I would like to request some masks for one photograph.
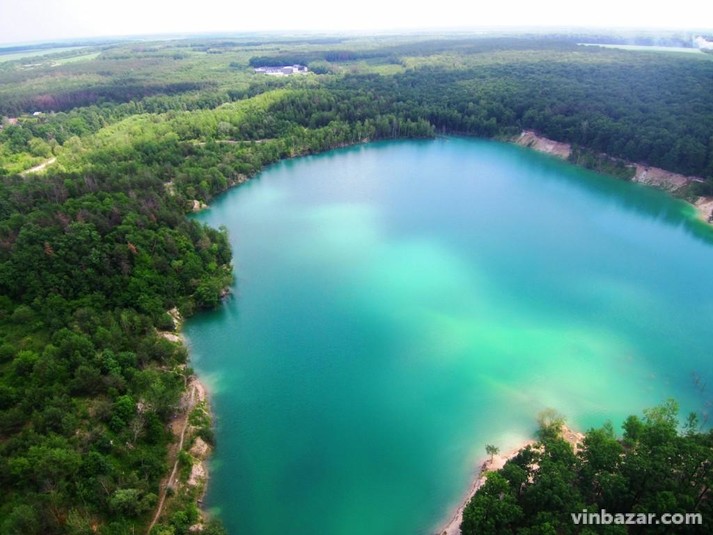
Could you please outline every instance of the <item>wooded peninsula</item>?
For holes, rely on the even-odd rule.
[[[186,217],[231,187],[247,181],[271,162],[367,141],[458,134],[513,141],[525,131],[571,146],[571,162],[630,181],[636,163],[689,177],[675,194],[691,202],[713,195],[713,53],[637,52],[580,44],[624,42],[622,37],[593,34],[528,35],[292,36],[269,35],[151,41],[95,41],[0,49],[0,533],[25,535],[146,533],[158,513],[150,535],[183,535],[200,528],[207,535],[225,533],[218,521],[205,519],[198,506],[206,483],[188,484],[202,444],[215,445],[205,401],[191,402],[193,373],[186,348],[178,335],[181,319],[219,306],[233,280],[232,255],[226,229],[214,229]],[[627,421],[622,443],[608,427],[588,433],[582,455],[566,449],[551,426],[542,427],[540,447],[522,452],[500,475],[491,478],[466,512],[463,533],[563,533],[555,517],[595,505],[701,511],[708,527],[713,519],[710,500],[713,435],[693,416],[682,432],[671,405]],[[690,47],[695,35],[679,33],[656,38],[674,46]],[[555,468],[540,487],[532,465]],[[557,512],[530,525],[522,521],[551,506]],[[663,465],[675,469],[651,486]],[[174,466],[178,466],[175,481],[165,481]],[[636,44],[650,44],[652,38],[643,34]],[[181,449],[176,431],[186,433]]]

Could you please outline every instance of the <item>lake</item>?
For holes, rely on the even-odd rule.
[[[583,46],[596,46],[606,48],[626,50],[630,51],[653,52],[666,52],[694,54],[702,54],[703,52],[698,48],[689,47],[644,45],[611,44],[582,43],[578,43]]]
[[[220,310],[195,316],[186,325],[193,366],[209,387],[216,418],[217,449],[212,461],[207,506],[221,517],[231,534],[389,535],[432,534],[459,502],[490,442],[505,452],[533,434],[537,413],[548,407],[562,412],[571,426],[582,430],[610,419],[618,429],[625,416],[675,397],[685,411],[708,409],[711,397],[700,385],[712,379],[710,334],[713,330],[713,232],[695,217],[691,206],[643,186],[607,178],[517,146],[478,139],[450,137],[433,140],[378,142],[282,162],[220,198],[197,218],[213,226],[226,225],[234,248],[236,280],[232,295]]]

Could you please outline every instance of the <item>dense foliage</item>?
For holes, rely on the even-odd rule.
[[[710,456],[713,446],[713,431],[700,431],[695,414],[689,417],[680,434],[676,403],[668,402],[662,406],[645,411],[643,419],[636,416],[629,416],[623,424],[624,435],[618,439],[611,424],[588,431],[577,452],[561,435],[562,420],[556,419],[546,422],[540,429],[538,442],[523,449],[500,470],[488,474],[486,483],[479,489],[465,508],[461,530],[462,535],[514,533],[522,534],[629,533],[709,533],[713,515],[713,505],[710,492],[713,484],[713,464]],[[666,520],[665,514],[701,513],[701,523],[693,525],[593,525],[575,524],[572,515],[583,512],[597,513],[603,510],[610,514],[655,514],[657,519]]]
[[[575,45],[581,37],[474,38],[430,37],[366,39],[258,40],[193,40],[153,43],[109,43],[71,50],[33,49],[33,58],[0,60],[0,428],[0,532],[9,534],[126,533],[145,528],[156,505],[160,480],[167,470],[167,449],[173,438],[168,428],[188,376],[185,348],[162,337],[158,331],[174,328],[167,311],[177,307],[185,316],[219,304],[222,291],[231,280],[231,253],[226,233],[196,223],[184,215],[279,159],[369,140],[457,133],[508,138],[527,128],[575,145],[579,163],[600,159],[599,153],[703,176],[702,191],[713,181],[713,102],[707,95],[713,84],[713,61],[707,56],[640,54]],[[170,510],[154,532],[181,535],[198,517],[191,503]],[[251,66],[307,62],[313,73],[279,79],[256,74]],[[46,164],[42,173],[30,168]]]
[[[218,41],[214,46],[188,42],[103,49],[97,58],[88,61],[25,69],[0,69],[5,88],[0,91],[0,113],[8,117],[29,112],[56,112],[49,115],[23,119],[19,125],[7,125],[0,134],[0,161],[8,172],[22,170],[30,160],[39,161],[62,148],[72,136],[87,136],[114,122],[135,114],[205,110],[281,87],[303,90],[301,95],[290,97],[294,105],[280,104],[284,119],[308,126],[326,126],[333,120],[351,123],[391,116],[414,123],[427,122],[438,132],[458,132],[490,137],[511,135],[530,128],[550,138],[575,144],[591,151],[710,179],[713,174],[713,102],[706,96],[713,81],[713,64],[706,55],[641,53],[581,46],[561,38],[436,39],[334,46],[303,42],[289,47],[274,45],[275,53],[264,54],[271,49]],[[321,77],[269,79],[255,75],[247,65],[274,65],[289,63],[309,63],[315,72],[330,73]],[[290,127],[284,123],[271,130],[272,136],[284,134]],[[234,139],[244,139],[248,126],[230,133]],[[321,97],[311,95],[319,86]]]
[[[159,481],[166,473],[166,448],[173,438],[165,426],[171,419],[188,374],[185,349],[157,335],[156,329],[172,329],[173,323],[166,311],[178,305],[184,312],[217,305],[221,289],[229,282],[231,253],[225,232],[211,229],[184,218],[180,198],[168,196],[159,177],[117,169],[116,175],[96,169],[90,174],[62,173],[32,181],[8,176],[0,186],[0,294],[0,329],[0,532],[9,534],[90,533],[93,524],[105,524],[102,533],[126,533],[145,522],[145,517],[155,507]]]

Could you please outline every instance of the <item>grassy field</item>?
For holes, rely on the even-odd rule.
[[[53,66],[62,65],[71,63],[75,63],[85,61],[90,61],[95,59],[99,56],[101,52],[96,52],[92,53],[86,54],[81,55],[58,59],[53,61]]]
[[[86,47],[62,47],[47,49],[23,51],[24,52],[14,52],[5,54],[0,51],[0,63],[4,62],[44,56],[78,50]],[[71,60],[75,58],[67,58]]]

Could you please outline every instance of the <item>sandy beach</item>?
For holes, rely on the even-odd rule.
[[[480,464],[480,468],[477,469],[475,477],[457,508],[449,517],[449,520],[435,533],[438,535],[459,535],[465,507],[477,491],[482,487],[486,480],[488,472],[495,471],[503,467],[507,461],[515,457],[524,448],[535,443],[535,440],[528,440],[506,453],[494,455],[492,459],[488,457]]]

